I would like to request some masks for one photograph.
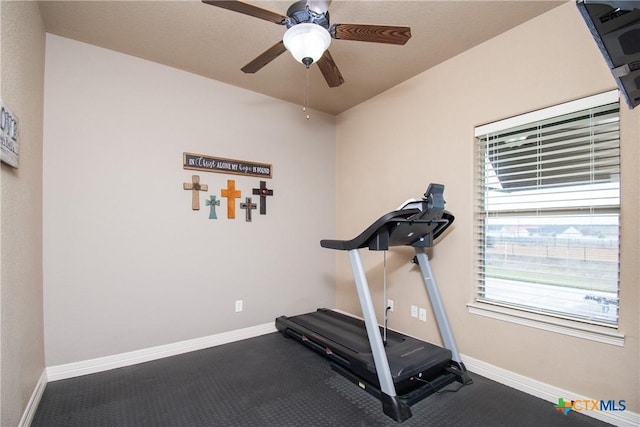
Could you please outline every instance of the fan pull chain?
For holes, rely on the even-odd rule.
[[[309,100],[309,67],[307,67],[306,70],[306,80],[304,92],[304,103],[303,110],[306,114],[306,119],[309,120],[310,116],[307,110],[308,110]]]

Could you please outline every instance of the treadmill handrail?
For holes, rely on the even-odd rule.
[[[413,200],[402,208],[388,213],[382,216],[356,237],[350,240],[324,239],[320,242],[322,247],[331,249],[348,251],[367,247],[371,250],[386,250],[391,246],[399,246],[403,245],[417,247],[429,247],[433,245],[433,240],[443,233],[454,221],[454,216],[443,208],[445,203],[443,197],[444,185],[431,183],[428,187],[422,200]]]
[[[405,219],[410,216],[422,212],[417,208],[415,209],[410,209],[393,211],[386,214],[381,217],[356,237],[350,240],[345,240],[323,239],[320,243],[322,247],[339,250],[348,250],[366,247],[369,245],[369,241],[385,227],[389,222],[393,222],[401,219]]]
[[[454,221],[454,216],[445,210],[440,219],[410,219],[423,211],[418,209],[409,209],[398,211],[393,211],[381,217],[360,234],[351,240],[322,239],[320,243],[322,247],[337,250],[350,250],[368,247],[372,250],[386,250],[389,246],[400,245],[407,245],[428,247],[432,245],[434,239],[441,235]],[[409,227],[402,232],[407,236],[413,232],[418,233],[407,241],[399,244],[394,244],[394,240],[390,238],[395,228],[401,225]],[[423,225],[429,225],[436,224],[435,228],[431,228],[425,233]]]

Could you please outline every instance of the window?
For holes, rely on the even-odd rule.
[[[616,327],[618,320],[620,175],[619,106],[617,90],[504,120],[476,128],[476,209],[477,301],[579,321]]]

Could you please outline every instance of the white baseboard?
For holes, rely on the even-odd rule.
[[[47,378],[46,369],[44,369],[27,404],[27,405],[19,422],[18,427],[28,427],[30,426],[40,401],[45,389],[47,382]]]
[[[473,358],[465,355],[461,355],[463,362],[468,370],[472,372],[497,382],[550,402],[554,404],[558,404],[558,399],[562,397],[565,401],[576,400],[600,400],[583,396],[512,372]],[[582,414],[592,417],[619,427],[636,427],[640,425],[640,414],[624,410],[626,411],[581,411]],[[550,404],[550,411],[554,409]]]
[[[53,381],[85,375],[159,359],[228,343],[271,333],[276,331],[275,324],[271,323],[260,325],[223,333],[140,350],[66,364],[48,367],[46,371],[48,381]]]

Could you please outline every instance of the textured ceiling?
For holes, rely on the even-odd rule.
[[[193,0],[179,1],[40,1],[40,9],[47,32],[153,61],[277,98],[299,104],[303,103],[307,72],[302,64],[297,63],[287,51],[255,74],[245,74],[239,69],[280,40],[287,27],[206,4]],[[403,46],[343,40],[332,40],[330,51],[345,80],[338,88],[329,88],[314,63],[309,70],[309,103],[312,108],[336,115],[444,61],[563,3],[563,1],[524,0],[510,1],[356,1],[334,0],[329,7],[331,23],[398,25],[411,27],[412,38]],[[292,1],[250,1],[256,5],[284,15]]]

